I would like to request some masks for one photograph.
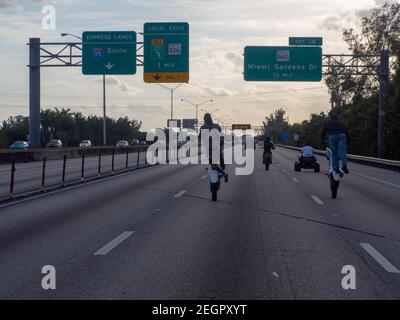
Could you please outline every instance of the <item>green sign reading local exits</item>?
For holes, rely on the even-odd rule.
[[[94,32],[84,32],[82,36],[82,73],[86,75],[131,75],[136,73],[136,32],[131,31],[101,32],[96,31]]]
[[[189,81],[189,24],[184,22],[177,23],[144,23],[144,81],[147,83],[183,83]]]
[[[289,40],[289,45],[292,46],[322,46],[323,44],[323,38],[321,37],[290,37]]]
[[[322,81],[322,47],[289,47],[249,46],[245,48],[244,61],[244,79],[247,81]]]

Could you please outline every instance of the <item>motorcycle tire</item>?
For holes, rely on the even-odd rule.
[[[217,196],[218,188],[216,184],[213,184],[211,188],[212,198],[212,200],[213,202],[217,201]]]
[[[338,190],[339,188],[339,183],[340,185],[339,181],[334,180],[332,176],[330,176],[330,186],[332,199],[337,199]]]

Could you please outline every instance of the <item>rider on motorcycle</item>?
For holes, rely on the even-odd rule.
[[[301,162],[307,159],[316,159],[314,155],[314,150],[311,146],[305,145],[301,150],[302,155],[299,158],[300,162]]]
[[[215,168],[220,174],[220,175],[224,177],[225,182],[228,182],[228,174],[225,173],[225,169],[226,167],[224,161],[223,153],[224,145],[223,138],[221,139],[220,144],[220,162],[218,163],[213,163],[212,154],[213,154],[212,145],[212,139],[210,136],[209,143],[209,151],[208,149],[209,162],[212,166],[213,164]],[[210,113],[206,113],[204,116],[204,123],[202,127],[201,127],[199,139],[200,141],[201,134],[201,130],[207,130],[211,131],[211,130],[215,129],[221,132],[221,127],[217,124],[213,122],[212,118]]]
[[[350,173],[347,167],[347,144],[349,141],[349,135],[347,130],[343,124],[339,121],[337,115],[333,114],[330,119],[326,124],[322,133],[322,140],[328,140],[329,147],[332,153],[332,166],[336,173],[340,174],[340,165],[339,160],[342,164],[342,169],[346,174]]]
[[[268,154],[272,155],[272,150],[275,149],[275,148],[272,142],[271,143],[271,139],[269,136],[265,138],[264,143],[263,161],[264,164],[265,162],[265,158],[266,154]],[[272,164],[272,161],[271,162]]]

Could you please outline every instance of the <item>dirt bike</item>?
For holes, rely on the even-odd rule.
[[[340,179],[344,176],[344,172],[340,169],[340,173],[338,173],[333,169],[332,158],[332,153],[331,149],[328,147],[326,148],[327,156],[327,157],[329,161],[329,169],[327,173],[328,176],[330,180],[330,186],[332,199],[336,199],[337,197],[338,190],[340,186]]]
[[[208,174],[210,185],[210,189],[212,196],[212,201],[217,201],[218,196],[217,195],[217,194],[220,189],[220,179],[222,178],[222,174],[221,173],[218,169],[219,169],[218,165],[210,164],[209,165],[208,170]]]

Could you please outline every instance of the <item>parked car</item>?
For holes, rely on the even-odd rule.
[[[82,140],[79,145],[80,148],[90,148],[92,145],[90,140]]]
[[[139,145],[140,144],[140,140],[138,139],[133,139],[132,141],[132,145]]]
[[[140,145],[147,145],[147,142],[143,140],[141,142],[140,140]]]
[[[116,147],[123,147],[121,148],[125,147],[129,147],[129,143],[125,140],[121,140],[117,142]]]
[[[46,147],[51,148],[60,148],[62,147],[62,143],[61,140],[55,139],[51,140],[46,146]]]
[[[25,150],[29,148],[29,144],[25,141],[17,141],[13,143],[10,147],[10,149],[15,150]]]

